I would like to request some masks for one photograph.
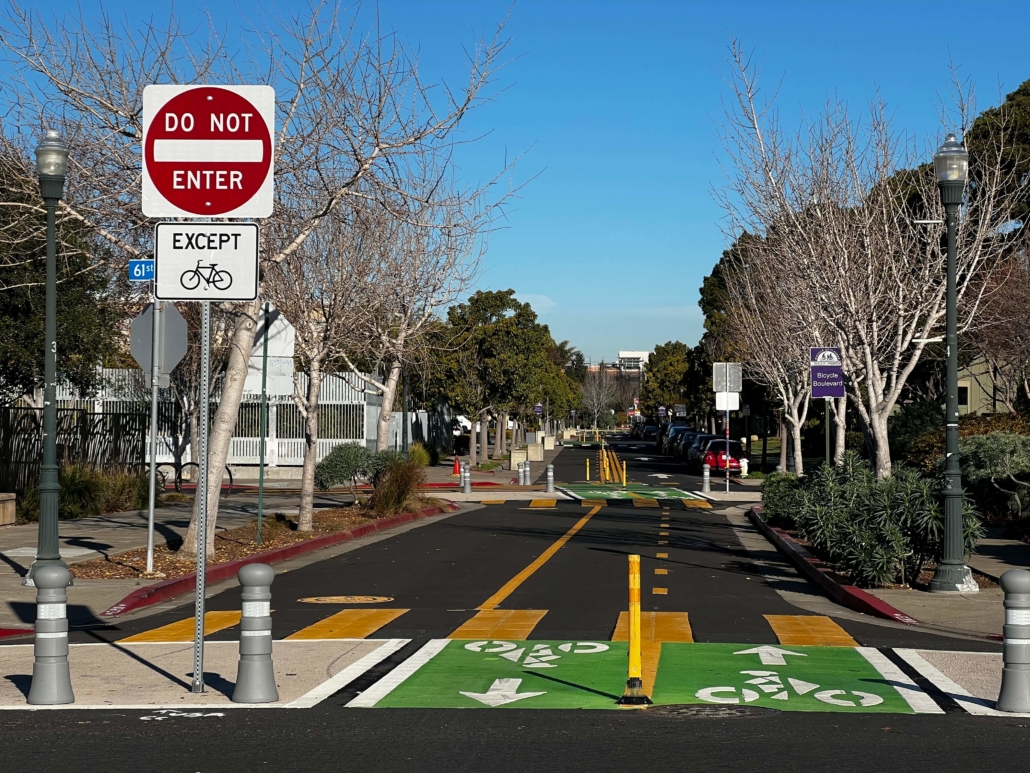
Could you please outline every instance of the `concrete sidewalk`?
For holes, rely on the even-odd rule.
[[[122,513],[59,522],[60,551],[64,561],[70,564],[116,554],[145,546],[147,541],[147,511],[131,511]],[[35,557],[38,531],[37,523],[0,527],[0,620],[0,628],[25,628],[35,620],[35,588],[22,586],[22,578]],[[88,580],[79,579],[75,585],[74,602],[68,608],[70,622],[79,624],[97,621],[96,615],[109,608],[137,588],[152,584],[160,580],[134,579]],[[237,528],[251,522],[257,515],[257,494],[245,492],[221,499],[217,524],[217,530]],[[191,504],[179,503],[155,510],[155,545],[182,538],[187,531],[191,515]],[[299,494],[266,494],[265,513],[297,512]],[[333,507],[350,501],[349,493],[334,493],[316,495],[316,507]]]

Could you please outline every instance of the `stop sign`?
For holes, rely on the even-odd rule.
[[[142,202],[144,215],[151,217],[219,216],[224,217],[266,217],[271,214],[273,203],[273,137],[275,102],[274,90],[267,86],[149,86],[144,89],[144,121]]]

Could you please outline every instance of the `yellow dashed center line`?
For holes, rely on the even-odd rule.
[[[653,572],[657,575],[667,575],[668,573],[668,569],[660,568],[656,568]]]
[[[652,589],[652,595],[668,595],[668,588],[660,588],[656,587]]]

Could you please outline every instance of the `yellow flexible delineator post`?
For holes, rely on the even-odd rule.
[[[640,555],[629,555],[629,604],[628,637],[629,641],[628,678],[625,692],[618,702],[621,705],[641,706],[653,703],[644,692],[642,678],[640,593],[641,589],[640,572]]]
[[[624,488],[627,488],[627,465],[624,460],[622,463],[622,484]]]
[[[590,480],[590,460],[588,457],[586,460],[586,481],[589,482]]]

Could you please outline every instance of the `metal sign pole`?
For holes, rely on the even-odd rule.
[[[830,404],[831,398],[827,397],[824,402],[825,408],[825,462],[827,466],[830,464],[831,452],[830,429]]]
[[[204,637],[208,496],[208,450],[209,416],[210,350],[211,327],[210,301],[202,301],[202,322],[201,367],[199,393],[200,412],[198,426],[199,469],[196,494],[198,503],[195,620],[193,693],[204,693],[203,661],[204,657]]]
[[[149,479],[148,520],[146,571],[148,575],[154,572],[154,531],[156,488],[156,462],[158,419],[158,398],[160,366],[160,334],[161,303],[155,296],[153,300],[152,331],[151,398],[150,436],[149,451],[150,456]]]
[[[265,457],[267,426],[267,376],[268,350],[270,334],[270,305],[267,301],[264,305],[264,338],[263,343],[260,432],[258,503],[256,545],[262,547],[262,527],[263,521]]]
[[[725,432],[726,440],[726,454],[725,463],[726,467],[725,478],[726,493],[729,493],[730,487],[730,412],[728,407],[729,403],[727,399],[726,420]]]

